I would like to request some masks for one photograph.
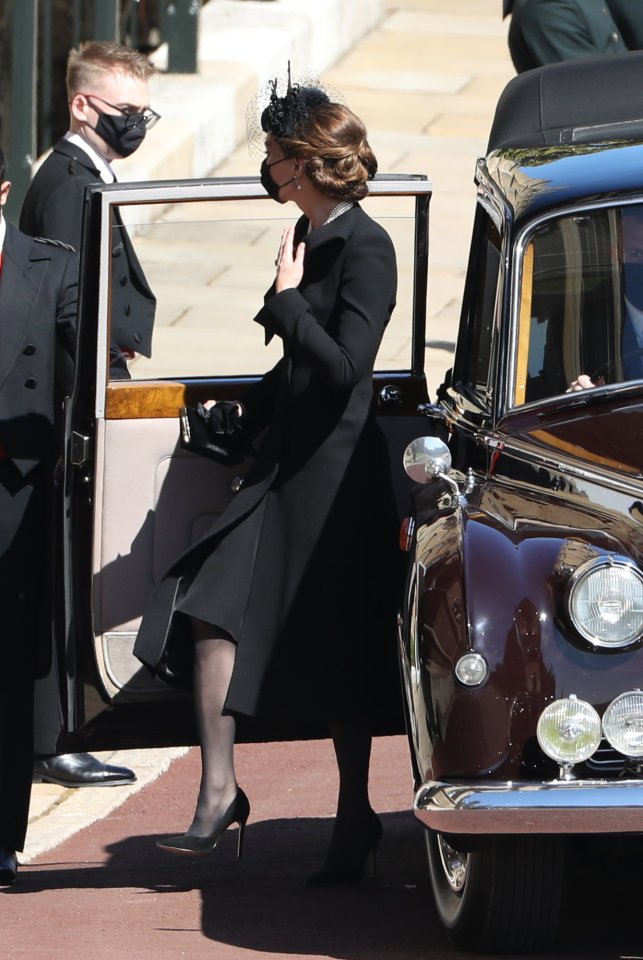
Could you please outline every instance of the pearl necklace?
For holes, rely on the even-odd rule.
[[[322,225],[324,226],[336,219],[352,208],[354,204],[353,201],[340,201],[331,211],[329,215]]]

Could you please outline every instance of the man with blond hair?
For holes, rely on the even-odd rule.
[[[67,88],[70,118],[69,131],[57,142],[35,176],[25,197],[20,218],[20,229],[31,236],[52,238],[80,249],[84,192],[87,184],[115,182],[112,163],[134,152],[159,117],[149,106],[149,80],[156,70],[146,56],[114,42],[92,41],[70,51],[67,69]],[[127,232],[117,212],[112,247],[112,288],[110,328],[110,378],[128,378],[127,362],[136,352],[150,357],[156,300],[150,289]],[[103,763],[89,754],[59,754],[57,743],[62,727],[62,709],[59,700],[59,685],[54,655],[52,673],[36,685],[34,778],[73,787],[119,785],[135,781],[132,770]]]
[[[159,117],[149,106],[149,79],[155,71],[153,64],[140,53],[113,42],[94,41],[83,44],[68,55],[67,86],[70,117],[69,131],[56,144],[36,174],[26,194],[20,217],[20,229],[27,234],[61,240],[80,250],[84,190],[86,185],[99,182],[112,183],[115,179],[111,163],[133,153]],[[113,291],[111,325],[113,366],[127,376],[125,361],[138,352],[150,357],[155,302],[126,230],[117,221],[118,241],[113,244],[113,274],[116,280]]]

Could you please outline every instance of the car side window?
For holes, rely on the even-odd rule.
[[[283,343],[277,336],[266,346],[263,332],[252,320],[262,306],[275,274],[275,258],[284,228],[296,222],[298,212],[261,199],[237,199],[184,201],[166,205],[134,203],[120,205],[110,233],[111,265],[109,380],[130,378],[136,380],[230,377],[261,374],[276,363],[283,351]],[[415,196],[368,196],[360,205],[385,228],[395,247],[398,263],[397,305],[383,338],[376,362],[376,371],[409,371],[412,365],[413,272],[415,228]],[[125,239],[121,222],[125,222],[127,233]]]
[[[643,205],[633,205],[621,208],[608,208],[552,219],[536,229],[525,247],[521,272],[516,367],[515,404],[536,401],[568,392],[579,382],[592,387],[643,377]]]
[[[501,244],[499,232],[487,213],[482,208],[478,208],[474,230],[461,319],[460,330],[456,352],[453,381],[459,390],[475,398],[476,402],[486,410],[489,406],[493,382],[492,361],[496,302],[501,262]]]

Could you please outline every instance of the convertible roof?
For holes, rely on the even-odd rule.
[[[608,140],[643,139],[643,50],[616,55],[578,59],[548,65],[522,73],[508,83],[497,104],[487,151],[515,147],[533,147],[559,144],[592,143]]]

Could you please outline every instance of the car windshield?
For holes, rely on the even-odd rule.
[[[624,207],[604,208],[549,220],[535,230],[525,248],[521,275],[515,391],[516,405],[567,393],[580,379],[584,387],[599,386],[643,378],[643,204]]]

